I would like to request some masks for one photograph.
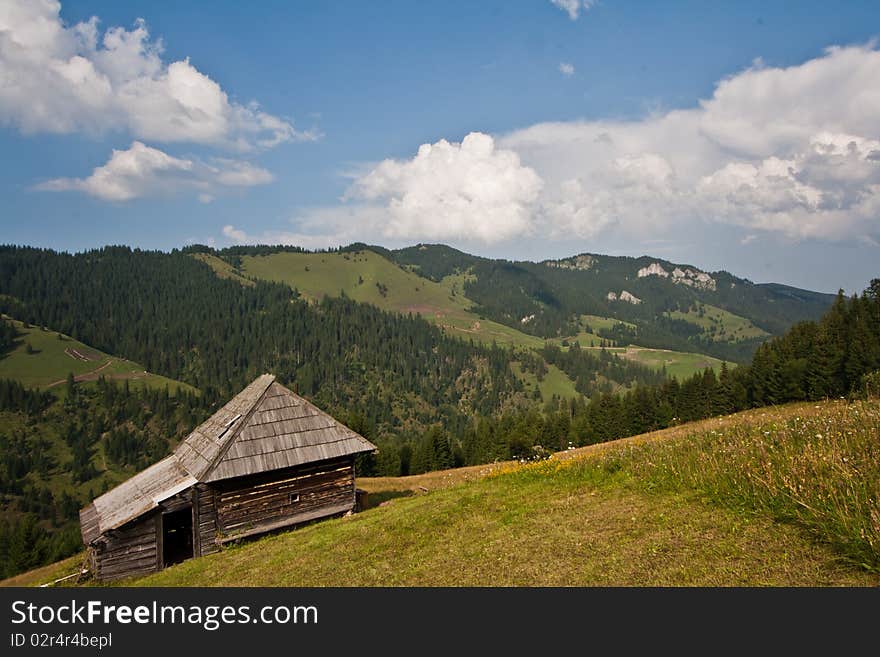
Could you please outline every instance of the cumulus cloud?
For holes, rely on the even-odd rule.
[[[248,162],[228,159],[218,159],[208,162],[173,157],[162,151],[136,141],[126,150],[114,150],[107,163],[94,169],[91,175],[85,178],[59,178],[36,185],[37,190],[54,192],[77,191],[105,201],[123,202],[146,196],[157,195],[169,195],[188,191],[197,195],[200,201],[209,202],[225,189],[232,187],[240,188],[269,183],[274,179],[269,172]]]
[[[596,4],[596,0],[551,0],[552,4],[558,8],[566,12],[571,20],[574,21],[578,19],[582,9],[585,12],[591,9]]]
[[[533,211],[532,205],[542,188],[542,180],[531,168],[522,166],[518,155],[510,150],[497,149],[493,137],[480,133],[470,133],[458,144],[444,140],[420,146],[414,158],[406,160],[384,160],[367,173],[356,179],[346,194],[347,199],[366,203],[373,215],[377,207],[383,210],[382,235],[391,238],[474,240],[489,243],[525,234],[531,230]]]
[[[661,156],[649,152],[638,155],[617,157],[609,163],[607,169],[598,171],[590,178],[575,178],[564,180],[554,189],[550,188],[540,201],[542,232],[551,238],[560,240],[573,237],[585,239],[593,238],[611,226],[625,224],[634,213],[644,222],[651,223],[657,230],[669,224],[669,215],[680,201],[680,192],[677,188],[674,171],[669,163]]]
[[[558,67],[559,71],[564,75],[568,77],[568,76],[572,76],[575,72],[575,68],[571,63],[561,62]]]
[[[388,160],[357,170],[341,205],[307,210],[293,219],[294,230],[238,236],[245,241],[267,240],[311,246],[329,246],[381,237],[387,242],[425,240],[494,243],[530,236],[561,243],[574,239],[606,239],[618,245],[649,245],[674,233],[696,235],[710,228],[745,247],[772,233],[787,239],[880,243],[880,142],[877,137],[880,108],[880,55],[873,45],[829,48],[823,55],[793,68],[769,68],[760,62],[718,83],[714,93],[691,108],[654,114],[636,121],[582,121],[539,124],[498,137],[473,132],[457,144],[445,140],[422,145],[412,159]]]
[[[151,40],[145,21],[138,19],[131,30],[113,26],[101,33],[97,17],[68,27],[60,18],[60,3],[55,0],[5,0],[0,6],[0,121],[16,126],[24,133],[103,133],[109,130],[128,131],[134,138],[164,142],[189,142],[239,150],[269,148],[284,142],[317,139],[318,133],[297,131],[290,122],[264,111],[254,102],[243,105],[230,99],[220,85],[196,68],[188,59],[164,63],[162,40]]]
[[[790,237],[834,238],[840,235],[859,236],[859,230],[880,231],[877,221],[880,216],[880,163],[872,159],[872,154],[880,151],[880,142],[845,134],[821,133],[812,137],[807,148],[788,159],[772,156],[756,163],[744,162],[731,163],[700,180],[695,195],[700,207],[708,209],[717,219],[751,228],[780,231]]]
[[[699,129],[708,139],[742,157],[788,156],[803,148],[813,136],[822,131],[870,136],[877,135],[877,111],[880,106],[880,54],[872,47],[829,47],[823,56],[798,65],[784,68],[767,67],[759,60],[749,69],[719,82],[712,97],[702,102],[699,114]]]
[[[691,109],[656,114],[637,121],[588,121],[538,124],[499,138],[497,147],[516,152],[546,183],[535,203],[544,233],[588,237],[612,230],[642,240],[663,235],[672,225],[694,222],[729,224],[747,229],[749,235],[772,232],[796,239],[875,240],[880,231],[880,145],[876,140],[880,110],[880,55],[873,45],[829,48],[821,57],[787,68],[770,68],[761,63],[719,82],[712,96]]]

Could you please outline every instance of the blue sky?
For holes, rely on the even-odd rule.
[[[880,273],[880,55],[873,40],[880,30],[880,9],[875,2],[824,3],[584,2],[265,2],[69,2],[0,0],[0,74],[14,81],[0,92],[0,241],[76,250],[113,243],[168,249],[193,241],[223,245],[247,242],[288,242],[313,247],[364,241],[392,246],[439,241],[495,257],[541,259],[585,252],[655,256],[712,270],[723,268],[756,281],[775,281],[817,289],[858,291]]]

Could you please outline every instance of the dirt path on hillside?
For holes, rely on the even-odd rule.
[[[74,376],[74,381],[77,382],[97,380],[99,374],[113,363],[112,358],[96,369],[86,373]],[[51,388],[62,384],[66,382],[66,378],[47,384],[47,388]]]

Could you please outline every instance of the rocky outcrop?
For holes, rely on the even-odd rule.
[[[659,263],[653,263],[648,266],[638,270],[637,275],[640,278],[654,275],[666,278],[670,275]]]
[[[690,286],[701,289],[716,290],[717,285],[715,280],[710,276],[704,272],[690,268],[682,269],[677,267],[672,272],[673,282]]]
[[[625,290],[622,290],[619,295],[613,291],[609,291],[606,298],[610,301],[621,301],[630,303],[635,305],[640,304],[642,300],[629,292]]]
[[[705,272],[690,268],[684,268],[676,267],[671,274],[672,283],[681,284],[700,289],[712,290],[716,290],[717,285],[715,280]],[[638,270],[637,275],[640,279],[649,276],[656,276],[669,279],[670,275],[660,264],[655,262]]]
[[[543,264],[548,267],[573,270],[588,270],[594,266],[596,262],[595,258],[586,254],[576,256],[560,260],[551,260],[543,261]]]

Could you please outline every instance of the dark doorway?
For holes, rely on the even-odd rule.
[[[166,567],[193,557],[193,530],[192,511],[191,507],[163,514],[163,562]]]

